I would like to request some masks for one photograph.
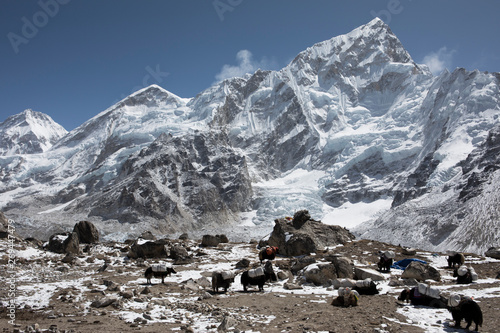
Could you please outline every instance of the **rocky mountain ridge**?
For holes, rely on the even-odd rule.
[[[497,161],[492,158],[499,111],[499,74],[459,69],[433,76],[425,66],[416,64],[389,27],[379,19],[374,20],[348,33],[311,46],[280,71],[258,71],[240,78],[227,79],[188,99],[180,98],[158,86],[146,87],[107,109],[63,137],[43,154],[18,153],[1,157],[0,209],[10,216],[25,234],[41,232],[46,234],[66,228],[76,220],[89,219],[101,226],[110,239],[121,239],[146,230],[178,232],[224,228],[234,231],[239,224],[245,237],[262,235],[270,231],[274,219],[304,209],[328,224],[337,224],[353,229],[358,235],[412,246],[423,243],[427,249],[451,249],[481,252],[495,244],[500,232],[496,227],[495,190]],[[370,215],[353,224],[358,207],[370,207]],[[344,211],[352,212],[347,219],[337,217]]]

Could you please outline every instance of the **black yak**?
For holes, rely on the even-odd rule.
[[[256,269],[246,271],[242,273],[241,279],[241,283],[246,293],[248,285],[258,285],[259,291],[263,291],[263,287],[266,282],[270,280],[273,281],[277,281],[277,278],[270,261],[267,261],[263,269],[261,267]]]
[[[465,329],[468,330],[474,320],[475,326],[475,331],[478,331],[478,326],[482,326],[483,322],[483,317],[482,312],[479,306],[476,302],[469,298],[464,298],[460,300],[457,306],[449,306],[448,309],[451,313],[455,323],[454,327],[459,328],[461,327],[460,324],[463,318],[467,324]]]
[[[434,307],[435,308],[447,308],[447,301],[445,297],[439,295],[439,298],[436,298],[420,293],[417,286],[410,289],[406,288],[403,290],[398,298],[399,301],[410,302],[410,304],[418,306],[418,305]]]
[[[170,276],[173,272],[173,274],[177,273],[172,267],[168,267],[160,265],[154,265],[154,266],[147,268],[144,274],[148,284],[151,284],[151,279],[154,275],[155,278],[160,278],[162,279],[162,283],[164,283],[164,277],[166,276]]]
[[[219,288],[223,288],[226,293],[227,291],[230,286],[233,281],[234,283],[234,275],[235,274],[230,271],[214,271],[216,272],[212,272],[212,287],[213,291],[217,293],[219,292]]]
[[[268,246],[267,246],[259,251],[259,259],[261,263],[261,265],[264,260],[274,260],[279,250],[278,247]]]
[[[363,280],[359,281],[360,280],[356,281],[356,285],[352,287],[352,291],[353,290],[357,291],[360,295],[375,295],[379,293],[377,286],[374,282],[370,280],[370,281]],[[363,283],[358,283],[358,282],[362,282]]]
[[[380,259],[378,263],[378,267],[381,272],[390,272],[390,269],[393,263],[394,253],[393,251],[386,251],[380,254]]]
[[[450,268],[454,268],[456,263],[459,267],[463,265],[465,261],[465,258],[463,254],[461,253],[455,253],[453,254],[448,256],[447,260],[448,262],[448,267]]]

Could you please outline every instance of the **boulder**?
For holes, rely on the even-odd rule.
[[[98,243],[99,239],[99,233],[97,229],[94,224],[88,221],[81,221],[76,224],[75,225],[73,230],[77,235],[80,243],[90,244],[94,243]]]
[[[224,235],[205,235],[202,237],[202,241],[201,246],[208,247],[214,247],[218,245],[220,243],[227,243],[229,242],[228,238]]]
[[[500,259],[500,248],[498,247],[491,247],[485,252],[485,256],[497,259]]]
[[[296,213],[291,223],[286,218],[276,219],[274,228],[267,242],[268,245],[278,247],[280,255],[293,256],[307,255],[319,251],[323,251],[326,247],[340,244],[344,244],[354,239],[356,237],[343,227],[323,224],[322,222],[311,219],[308,212],[304,210]]]
[[[178,245],[174,245],[170,247],[170,253],[169,257],[175,260],[180,259],[188,258],[189,256],[188,251],[182,246]]]
[[[307,266],[312,264],[316,262],[316,260],[314,257],[306,256],[305,257],[295,258],[291,260],[291,270],[293,274],[295,274]]]
[[[343,257],[336,255],[328,255],[324,258],[332,262],[335,267],[338,279],[339,278],[353,278],[354,274],[354,266],[352,262],[349,258]]]
[[[129,257],[134,259],[141,258],[164,258],[168,256],[168,252],[166,247],[170,243],[166,240],[146,241],[139,239],[132,244],[128,253]]]
[[[314,264],[307,266],[304,270],[304,277],[307,282],[313,283],[318,286],[322,285],[323,286],[331,285],[331,281],[337,277],[336,271],[334,266],[331,262],[326,264]]]
[[[412,261],[405,269],[400,278],[407,279],[414,279],[418,281],[424,281],[430,279],[437,281],[441,280],[440,274],[438,270],[428,264],[423,263],[418,261]]]
[[[55,234],[50,237],[45,249],[52,252],[64,254],[79,254],[79,239],[77,234],[75,232],[71,233],[61,233]]]
[[[108,296],[110,297],[105,297],[101,299],[96,300],[91,303],[91,307],[99,308],[106,307],[114,303],[118,300],[118,297],[116,296]]]
[[[385,278],[382,274],[377,271],[372,269],[366,268],[355,267],[354,269],[354,273],[355,279],[360,280],[364,280],[369,278],[373,281],[380,281],[385,280]]]

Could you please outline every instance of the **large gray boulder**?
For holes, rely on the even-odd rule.
[[[319,251],[323,251],[326,247],[340,244],[344,244],[356,238],[355,236],[346,229],[342,227],[334,225],[327,225],[321,222],[310,219],[309,213],[305,210],[297,212],[294,216],[294,220],[290,222],[283,218],[275,220],[275,225],[267,243],[271,246],[275,246],[279,248],[279,254],[289,256],[296,256],[305,255]]]
[[[93,223],[92,223],[88,221],[81,221],[74,225],[73,233],[74,232],[76,232],[78,236],[80,244],[81,243],[90,244],[99,242],[99,234],[98,230]]]
[[[74,232],[71,233],[61,233],[55,234],[50,237],[45,249],[52,252],[64,254],[80,254],[79,245],[79,240],[78,235]]]
[[[331,263],[320,263],[316,264],[313,264],[305,268],[303,272],[304,277],[306,281],[314,284],[318,286],[321,285],[326,286],[330,284],[332,280],[338,277],[336,271],[335,266]]]
[[[202,237],[202,241],[201,246],[208,247],[215,247],[220,243],[227,243],[229,242],[228,238],[224,235],[223,234],[221,235],[205,235]]]
[[[401,276],[404,279],[414,279],[418,281],[424,281],[430,279],[437,281],[441,281],[441,276],[438,270],[428,264],[426,264],[416,261],[412,261],[406,268]]]
[[[170,245],[168,241],[164,239],[153,241],[146,241],[139,239],[132,244],[128,253],[129,257],[134,259],[141,258],[164,258],[168,256],[168,250],[167,246]]]
[[[363,280],[370,279],[373,281],[380,281],[385,280],[385,277],[380,273],[375,270],[367,268],[354,267],[354,275],[357,280]]]

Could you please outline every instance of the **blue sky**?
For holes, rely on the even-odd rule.
[[[258,68],[281,69],[300,52],[313,44],[346,33],[378,16],[388,24],[417,63],[428,63],[436,73],[447,67],[451,71],[457,67],[500,73],[499,13],[500,1],[426,0],[305,1],[291,0],[136,0],[1,0],[0,5],[0,122],[28,108],[45,113],[70,131],[132,92],[151,84],[157,84],[181,97],[193,97],[220,79],[253,71]]]

